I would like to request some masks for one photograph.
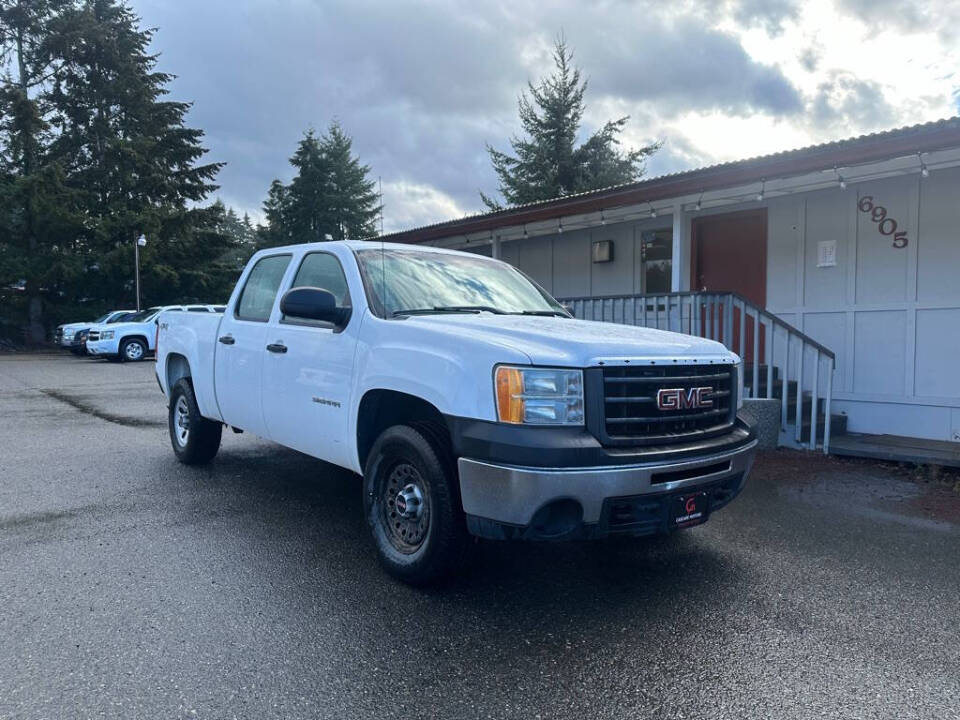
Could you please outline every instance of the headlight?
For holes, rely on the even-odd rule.
[[[744,363],[741,358],[735,365],[737,377],[737,410],[741,409],[743,406],[744,384]]]
[[[101,340],[106,340],[113,339],[115,331],[101,331],[99,338]]]
[[[499,366],[495,374],[495,390],[498,418],[502,422],[518,424],[561,425],[582,425],[584,421],[583,375],[581,370],[535,368]]]

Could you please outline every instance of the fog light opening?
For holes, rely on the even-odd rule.
[[[534,515],[531,521],[531,528],[536,536],[543,538],[560,538],[577,530],[581,523],[583,510],[579,502],[572,499],[560,499],[552,502],[540,508]]]

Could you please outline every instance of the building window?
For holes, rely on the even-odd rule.
[[[667,293],[671,291],[672,269],[672,230],[668,229],[645,231],[641,232],[641,258],[642,292],[646,294]]]

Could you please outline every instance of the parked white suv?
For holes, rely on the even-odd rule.
[[[557,301],[511,265],[475,255],[426,247],[360,242],[328,242],[263,250],[251,258],[223,314],[160,313],[156,373],[169,402],[169,434],[176,457],[188,464],[209,462],[217,453],[224,423],[362,474],[364,509],[382,564],[408,583],[427,583],[458,567],[469,534],[486,538],[561,539],[652,534],[697,525],[740,493],[757,446],[752,428],[737,416],[742,378],[740,359],[717,342],[657,330],[572,319]]]
[[[161,311],[176,311],[208,314],[222,312],[225,306],[203,305],[190,305],[156,306],[139,312],[119,323],[97,325],[89,329],[86,345],[88,354],[121,361],[139,361],[155,350],[156,328],[155,320]]]

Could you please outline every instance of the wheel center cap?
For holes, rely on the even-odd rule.
[[[400,490],[396,496],[394,502],[397,513],[402,517],[406,519],[417,519],[421,516],[423,507],[423,496],[418,486],[412,483],[410,483]]]

